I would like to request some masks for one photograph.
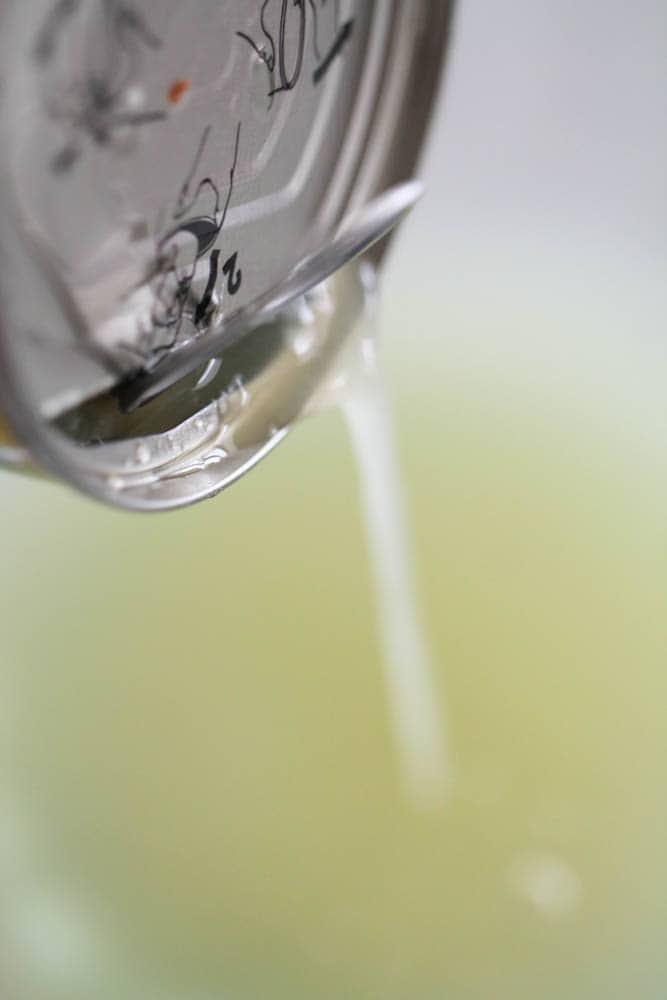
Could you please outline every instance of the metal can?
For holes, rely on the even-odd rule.
[[[16,467],[38,467],[105,502],[150,511],[179,507],[216,494],[273,449],[305,408],[364,307],[358,267],[346,263],[363,250],[376,266],[382,259],[386,231],[413,195],[395,194],[388,213],[377,197],[412,178],[437,90],[450,22],[451,3],[439,0],[203,0],[189,5],[174,0],[4,0],[0,7],[3,77],[0,89],[0,255],[0,461]]]

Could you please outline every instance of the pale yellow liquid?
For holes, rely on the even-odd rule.
[[[653,362],[616,344],[558,346],[563,370],[550,381],[547,361],[515,384],[505,383],[488,351],[464,340],[432,355],[419,387],[403,363],[390,367],[399,398],[400,442],[436,675],[434,682],[456,761],[456,780],[445,804],[424,812],[406,796],[396,759],[352,458],[341,419],[333,413],[307,422],[262,466],[222,498],[194,510],[152,519],[108,511],[55,487],[3,477],[1,793],[0,798],[0,993],[15,1000],[274,1000],[563,1000],[662,1000],[667,993],[667,791],[667,629],[665,621],[667,475],[662,434],[652,418],[646,394],[658,396]],[[507,329],[501,348],[526,370],[541,347]],[[399,310],[388,337],[407,329]]]

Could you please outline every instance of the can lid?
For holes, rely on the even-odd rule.
[[[421,0],[276,0],[203,0],[194,6],[170,0],[37,0],[29,5],[12,0],[0,12],[0,39],[5,77],[0,95],[0,134],[5,152],[0,168],[0,375],[3,409],[30,453],[44,468],[102,499],[128,507],[153,510],[183,505],[220,491],[275,446],[302,408],[362,309],[361,286],[349,267],[332,279],[331,273],[384,234],[407,187],[373,200],[412,176],[442,64],[450,5]],[[330,278],[325,288],[311,290],[318,278]]]

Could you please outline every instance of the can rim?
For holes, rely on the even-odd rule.
[[[430,0],[416,0],[411,4],[395,3],[396,24],[392,29],[390,43],[384,54],[383,78],[389,86],[380,88],[357,171],[351,182],[345,203],[348,211],[368,201],[388,187],[412,177],[419,162],[445,67],[455,2],[450,0],[434,3]],[[114,491],[97,471],[86,473],[74,444],[44,422],[20,395],[0,304],[0,389],[3,411],[18,439],[34,461],[56,478],[68,482],[95,499],[128,509],[157,511],[178,508],[216,494],[245,474],[285,438],[286,429],[248,456],[222,484],[211,484],[188,498],[148,506],[137,502],[132,496]],[[377,267],[381,266],[391,242],[391,234],[370,250],[366,257]]]

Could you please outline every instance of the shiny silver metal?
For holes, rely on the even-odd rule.
[[[248,333],[273,320],[292,302],[302,297],[376,245],[382,238],[386,237],[414,206],[421,196],[423,188],[418,181],[410,181],[391,189],[368,204],[351,220],[346,220],[332,241],[296,264],[280,284],[235,314],[206,337],[173,350],[155,370],[142,372],[120,384],[117,392],[126,411],[131,412],[170,388],[195,369],[218,357]]]
[[[0,46],[4,76],[0,90],[0,409],[0,461],[33,463],[103,500],[133,509],[156,510],[180,506],[219,492],[271,450],[303,411],[363,309],[363,290],[351,259],[364,251],[378,265],[385,234],[414,202],[419,187],[409,183],[421,148],[444,56],[451,4],[421,0],[198,0],[197,5],[165,0],[6,0],[0,4]]]

